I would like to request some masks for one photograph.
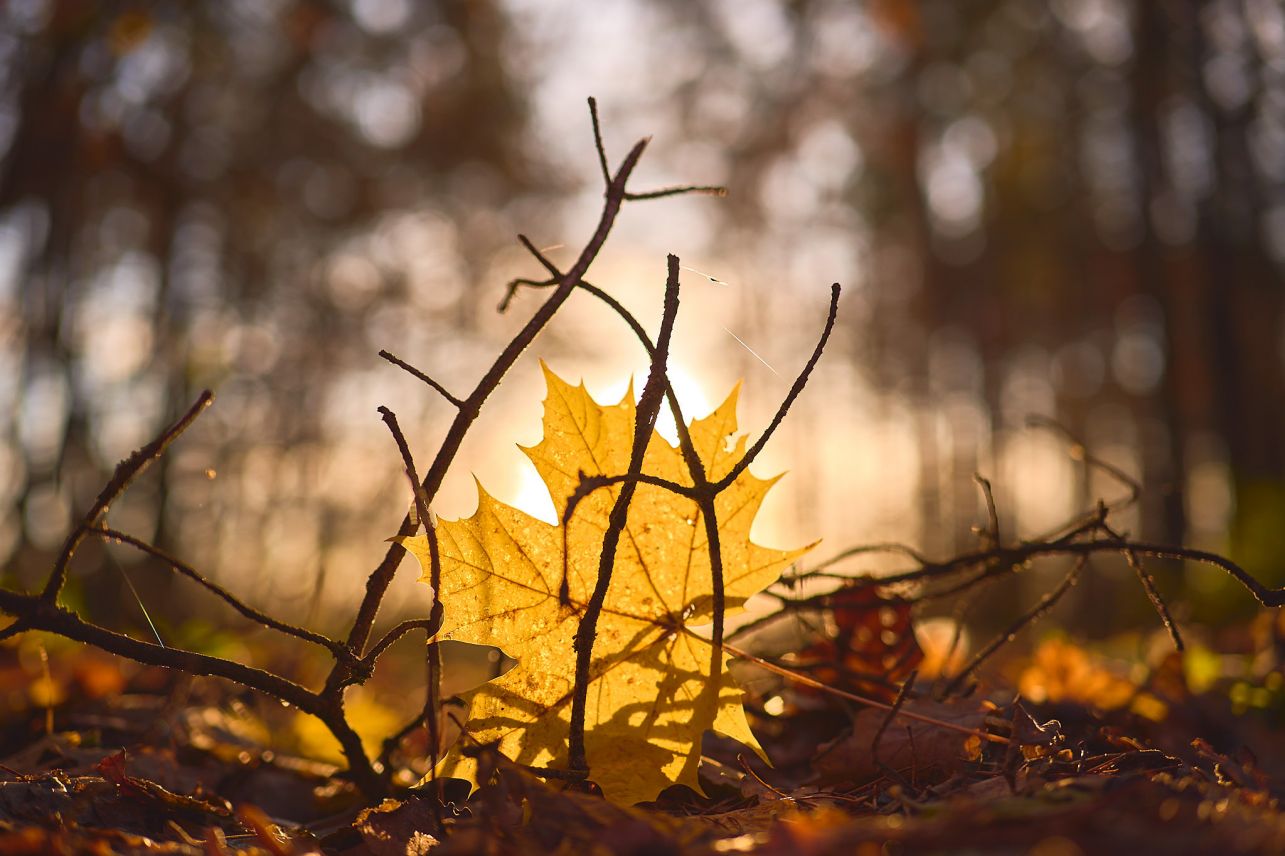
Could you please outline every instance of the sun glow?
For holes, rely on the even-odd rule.
[[[682,411],[685,421],[689,423],[694,419],[708,415],[714,408],[714,404],[706,393],[704,386],[696,377],[681,365],[671,360],[668,365],[668,377]],[[677,444],[677,432],[672,413],[667,405],[661,407],[656,426],[657,432],[672,444]],[[635,385],[636,394],[641,394],[641,386]]]
[[[556,512],[548,489],[535,468],[530,462],[526,461],[516,469],[515,479],[516,483],[509,492],[511,496],[504,501],[538,519],[554,525],[558,523]]]
[[[505,489],[497,492],[506,502],[537,518],[553,524],[557,523],[555,510],[547,488],[535,469],[528,461],[521,461],[513,470]],[[668,376],[687,422],[708,415],[715,407],[701,382],[679,363],[672,360],[668,364]],[[612,383],[591,389],[594,399],[603,402],[618,401],[628,387],[629,377],[623,377]],[[661,407],[655,430],[671,444],[677,445],[677,432],[672,414],[667,404]],[[641,396],[646,373],[634,376],[633,385],[635,396]]]

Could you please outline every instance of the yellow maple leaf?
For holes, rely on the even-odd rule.
[[[725,654],[717,681],[712,680],[713,649],[698,627],[712,623],[711,570],[703,522],[696,502],[654,485],[638,484],[622,534],[593,649],[585,727],[585,747],[592,778],[608,798],[623,805],[651,799],[674,782],[696,788],[701,736],[708,728],[743,742],[762,755],[741,708],[742,693],[728,673]],[[599,489],[579,503],[567,534],[569,606],[561,605],[563,531],[496,500],[479,485],[479,506],[473,517],[438,523],[444,620],[439,638],[496,646],[519,662],[506,674],[464,695],[471,708],[464,728],[473,741],[498,744],[499,751],[521,764],[566,769],[576,655],[572,641],[597,577],[602,540],[619,486]],[[545,436],[538,445],[524,449],[548,487],[560,520],[581,475],[618,475],[628,472],[635,418],[632,389],[615,405],[596,404],[582,385],[573,387],[546,368]],[[755,514],[775,479],[763,480],[745,471],[716,498],[727,615],[742,609],[744,601],[776,580],[786,564],[804,551],[776,551],[751,543],[749,533]],[[712,482],[726,475],[745,454],[745,436],[736,439],[736,389],[716,411],[690,425],[690,436]],[[686,485],[693,484],[680,451],[653,432],[644,457],[643,473]],[[476,782],[476,765],[456,745],[443,760],[438,773]],[[418,558],[428,577],[429,553],[425,535],[401,542]]]

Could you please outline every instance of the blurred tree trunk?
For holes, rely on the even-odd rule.
[[[1267,255],[1260,229],[1265,211],[1260,177],[1256,175],[1248,135],[1256,99],[1251,96],[1232,109],[1217,103],[1203,74],[1214,52],[1199,19],[1199,7],[1184,8],[1195,36],[1194,66],[1199,104],[1212,126],[1215,177],[1212,192],[1199,208],[1197,239],[1206,283],[1204,309],[1210,331],[1216,412],[1212,419],[1227,446],[1235,505],[1230,530],[1232,555],[1259,577],[1276,585],[1285,580],[1285,358],[1282,350],[1285,293],[1279,270]],[[1261,60],[1256,62],[1251,79],[1262,86],[1264,69]]]

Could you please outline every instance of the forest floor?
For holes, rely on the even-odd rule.
[[[0,854],[45,853],[305,854],[530,853],[1031,853],[1047,856],[1134,851],[1172,853],[1285,853],[1285,817],[1277,804],[1285,787],[1285,700],[1280,673],[1285,621],[1272,611],[1245,628],[1208,636],[1184,654],[1162,652],[1132,662],[1052,635],[1032,649],[1001,651],[972,693],[933,701],[931,680],[900,702],[913,719],[783,687],[750,696],[746,706],[772,767],[740,745],[707,735],[700,773],[705,795],[674,786],[653,803],[627,808],[543,781],[498,757],[481,755],[485,784],[470,796],[465,782],[444,781],[442,802],[409,789],[371,809],[334,763],[303,757],[308,745],[286,711],[226,684],[129,664],[94,650],[29,635],[0,649],[0,683],[6,701],[0,781]],[[393,781],[412,785],[424,771],[423,731],[409,735],[392,759],[402,766]],[[844,673],[830,678],[865,694],[895,699],[892,689]],[[876,642],[921,664],[922,653],[914,641],[882,633]],[[1134,651],[1149,647],[1134,636]]]

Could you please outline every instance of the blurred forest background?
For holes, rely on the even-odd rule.
[[[117,462],[210,386],[217,404],[111,512],[112,525],[156,542],[257,603],[328,629],[342,623],[410,501],[397,453],[374,408],[392,406],[425,461],[451,414],[444,401],[375,355],[385,347],[459,391],[468,390],[539,297],[526,293],[505,316],[494,312],[509,277],[537,272],[513,239],[520,230],[565,262],[587,237],[602,197],[583,98],[599,97],[610,153],[654,134],[637,183],[725,183],[731,196],[632,205],[590,276],[656,325],[666,251],[687,265],[674,377],[691,410],[709,409],[743,376],[742,425],[760,431],[816,339],[831,281],[844,283],[840,334],[759,472],[788,470],[756,529],[757,540],[784,547],[824,536],[818,558],[860,541],[906,540],[939,557],[971,547],[984,512],[972,473],[992,477],[1006,534],[1033,535],[1122,488],[1082,469],[1056,435],[1026,427],[1029,414],[1055,417],[1145,486],[1141,506],[1120,522],[1137,537],[1221,550],[1273,585],[1285,580],[1285,14],[1277,0],[1053,0],[727,0],[723,2],[520,0],[196,0],[180,3],[103,0],[8,0],[0,5],[0,557],[6,585],[32,586]],[[601,397],[618,396],[647,360],[611,316],[587,297],[573,299],[490,405],[437,503],[447,518],[471,513],[474,470],[492,493],[542,513],[549,499],[514,444],[539,438],[539,355]],[[128,548],[89,544],[78,555],[70,598],[113,626],[149,634],[130,585],[170,640],[192,634],[191,615],[219,624],[222,611]],[[1128,570],[1103,563],[1061,615],[1081,632],[1102,633],[1154,618]],[[1252,601],[1213,570],[1159,568],[1161,588],[1204,620],[1250,614]],[[405,567],[389,612],[424,612],[429,596]],[[998,599],[1010,608],[1045,585],[1037,574]]]

